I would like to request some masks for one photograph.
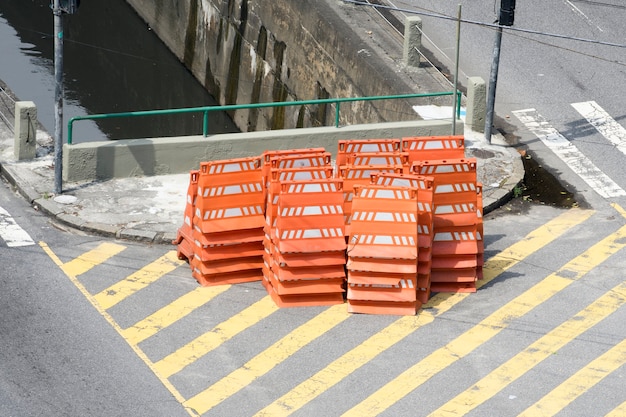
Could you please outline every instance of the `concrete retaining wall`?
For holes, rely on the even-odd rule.
[[[451,121],[430,121],[398,122],[350,126],[337,128],[329,127],[294,129],[275,131],[241,133],[217,135],[207,138],[200,136],[125,140],[64,145],[63,154],[63,180],[68,182],[91,181],[140,176],[186,173],[199,167],[200,162],[258,155],[267,150],[323,147],[335,156],[338,140],[349,139],[397,138],[417,136],[449,135],[451,131]],[[457,125],[457,134],[463,134],[463,127],[460,121]]]
[[[306,100],[333,97],[359,97],[428,92],[451,91],[450,86],[443,83],[443,77],[421,69],[426,75],[417,81],[405,77],[400,64],[396,64],[395,58],[402,62],[402,41],[384,43],[390,29],[377,28],[365,9],[330,0],[126,0],[217,100],[221,104],[244,104],[266,102]],[[231,116],[242,132],[285,128],[326,126],[331,125],[334,112],[328,105],[266,109],[238,110]],[[434,103],[433,99],[410,102],[405,101],[363,102],[343,105],[340,112],[343,125],[420,119],[411,109],[411,105]],[[438,100],[449,105],[450,97]],[[432,86],[433,80],[438,77],[441,81]],[[348,16],[354,21],[345,21]]]

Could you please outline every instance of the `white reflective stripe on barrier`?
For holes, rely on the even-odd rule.
[[[340,228],[325,228],[321,229],[286,229],[281,231],[280,239],[285,240],[304,239],[338,237],[344,236],[343,230]]]
[[[377,212],[359,211],[355,211],[352,215],[352,221],[365,221],[392,222],[411,223],[415,224],[417,221],[417,217],[415,213],[411,212]]]

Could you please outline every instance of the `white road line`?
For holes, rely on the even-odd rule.
[[[607,112],[594,101],[587,101],[589,102],[571,103],[572,107],[577,110],[580,114],[606,138],[621,152],[626,156],[626,129],[612,118]]]
[[[27,232],[26,232],[20,227],[6,210],[0,207],[0,238],[10,247],[30,246],[35,244]]]
[[[547,122],[545,118],[538,113],[535,109],[526,109],[512,112],[517,118],[578,175],[595,191],[604,198],[610,198],[614,197],[625,196],[626,192],[609,177],[598,168],[574,145]]]

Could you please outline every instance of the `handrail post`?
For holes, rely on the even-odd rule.
[[[336,107],[335,114],[335,127],[338,128],[339,126],[339,122],[340,116],[339,118],[340,106],[340,102],[338,101],[335,102]]]
[[[71,145],[72,143],[73,130],[73,126],[74,118],[72,118],[68,121],[67,140],[67,144]]]
[[[208,136],[208,110],[205,110],[203,114],[203,136],[206,137]]]

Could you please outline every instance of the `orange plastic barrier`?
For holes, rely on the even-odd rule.
[[[257,157],[219,161],[205,162],[201,163],[198,185],[198,195],[194,221],[203,233],[212,233],[246,229],[262,228],[265,222],[264,213],[263,186],[261,176],[261,159]]]
[[[436,160],[449,158],[453,159],[465,157],[464,137],[460,135],[454,136],[437,136],[415,137],[408,137],[402,138],[402,144],[401,151],[408,152],[411,161]]]
[[[193,245],[194,241],[193,234],[193,218],[195,210],[195,206],[197,194],[199,170],[192,170],[190,173],[190,179],[186,199],[186,204],[184,212],[184,216],[183,225],[178,229],[176,238],[173,243],[177,245],[177,255],[179,259],[190,259],[193,255]]]
[[[369,186],[356,186],[352,203],[353,211],[349,239],[348,256],[366,258],[370,257],[392,259],[417,259],[417,190],[401,187]]]
[[[357,153],[348,155],[347,158],[346,166],[387,166],[402,167],[403,171],[407,171],[410,169],[408,153],[392,152],[376,152],[372,153]]]
[[[347,164],[348,156],[357,153],[397,152],[400,152],[400,139],[369,139],[365,140],[338,140],[338,148],[336,162],[337,168]]]
[[[418,235],[418,190],[414,188],[379,185],[357,185],[354,189],[353,209],[347,254],[349,258],[347,265],[348,273],[348,289],[347,296],[349,311],[374,314],[394,314],[400,310],[404,314],[415,314],[417,305]],[[377,303],[393,303],[394,309],[385,304],[381,306]]]
[[[415,161],[411,164],[411,172],[418,175],[429,176],[434,177],[436,184],[464,182],[467,183],[477,183],[477,174],[476,170],[477,166],[476,158],[461,158],[457,159],[444,159],[434,160],[436,159]]]
[[[385,315],[415,315],[421,306],[420,301],[406,302],[374,301],[358,300],[348,300],[348,312],[355,313]]]

